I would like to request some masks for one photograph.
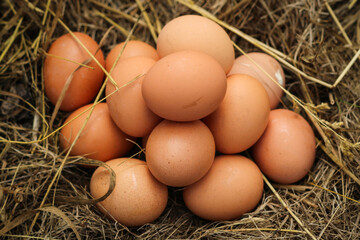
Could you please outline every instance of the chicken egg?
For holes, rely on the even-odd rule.
[[[121,55],[118,61],[133,57],[140,56],[147,57],[152,59],[156,62],[159,58],[159,57],[155,48],[148,44],[144,42],[136,40],[130,40],[126,43],[122,42],[114,47],[109,53],[106,58],[105,67],[105,69],[109,72],[111,68],[115,62],[119,54],[121,53]],[[124,47],[125,43],[127,45]],[[123,51],[122,53],[120,52]]]
[[[110,113],[114,121],[121,130],[130,136],[139,137],[143,137],[149,134],[152,129],[161,121],[161,118],[150,111],[145,102],[142,95],[142,84],[144,76],[155,63],[155,62],[152,58],[138,56],[125,59],[118,63],[111,73],[115,82],[118,84],[119,89],[116,93],[116,87],[109,81],[106,87],[107,103],[109,107]]]
[[[103,201],[97,204],[100,211],[110,218],[114,218],[118,222],[127,226],[140,226],[155,220],[162,214],[166,206],[168,198],[168,190],[166,186],[155,179],[151,174],[145,162],[134,158],[120,158],[105,162],[116,174],[115,187],[112,193]],[[90,184],[90,192],[94,199],[99,198],[105,195],[109,188],[110,182],[110,173],[105,167],[99,167],[94,171]]]
[[[246,74],[251,76],[255,78],[261,82],[265,88],[269,97],[271,110],[277,107],[283,94],[283,92],[279,85],[283,87],[285,86],[285,77],[284,72],[281,66],[276,59],[265,53],[253,52],[241,56],[235,59],[235,61],[228,75],[229,76],[233,74]],[[278,84],[274,82],[271,78],[278,82]]]
[[[215,143],[211,132],[205,124],[199,120],[188,122],[176,122],[165,120],[156,126],[147,139],[146,148],[146,160],[151,173],[161,182],[169,186],[178,187],[185,186],[194,183],[206,174],[213,162],[215,155]]]
[[[269,103],[269,99],[265,90],[261,83],[254,78],[248,75],[239,74],[235,74],[228,77],[227,82],[227,91],[224,99],[216,111],[211,114],[203,120],[210,129],[214,136],[217,150],[226,154],[232,154],[241,152],[249,148],[260,138],[266,127],[268,121],[270,110]]]
[[[307,175],[311,168],[315,160],[316,144],[314,132],[308,122],[300,115],[292,111],[284,109],[271,110],[268,125],[264,133],[257,143],[252,147],[252,154],[255,161],[265,175],[275,182],[282,184],[289,184],[297,182]]]
[[[95,106],[93,111],[80,136],[69,154],[73,156],[78,155],[83,155],[89,158],[104,161],[123,156],[129,152],[134,145],[126,139],[135,140],[124,133],[116,126],[111,117],[106,103],[100,103]],[[89,112],[84,112],[92,107],[92,103],[78,109],[68,116],[64,124],[65,125],[61,130],[59,138],[62,149],[68,149],[74,141],[76,137],[87,117]]]
[[[63,100],[59,108],[64,111],[72,111],[91,102],[91,101],[97,94],[100,88],[104,78],[104,74],[101,69],[90,56],[72,36],[69,33],[62,36],[53,42],[48,51],[44,62],[43,73],[44,77],[45,92],[52,104],[56,104],[67,81],[71,78],[71,82],[67,90]],[[105,66],[104,56],[97,43],[89,36],[83,33],[78,32],[74,32],[74,34],[80,41],[95,57],[102,66]],[[81,63],[85,64],[89,67],[80,66]]]
[[[192,213],[204,219],[224,221],[238,218],[244,214],[249,212],[254,209],[261,199],[263,191],[263,180],[261,172],[254,162],[245,157],[238,155],[218,155],[215,159],[211,168],[205,176],[195,183],[184,188],[183,193],[183,198],[186,205]]]
[[[212,57],[201,52],[193,51],[179,51],[166,56],[155,63],[146,75],[142,85],[142,93],[145,101],[150,110],[161,117],[169,120],[178,121],[190,121],[197,120],[204,117],[212,112],[217,108],[224,97],[226,89],[226,75],[219,63]]]
[[[218,24],[211,20],[201,16],[195,15],[185,15],[176,18],[167,23],[160,32],[157,43],[157,50],[160,57],[161,58],[178,51],[187,50],[191,50],[200,51],[213,57],[219,62],[225,72],[228,72],[233,64],[235,57],[234,49],[231,40],[226,32]]]

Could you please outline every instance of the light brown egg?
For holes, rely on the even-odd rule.
[[[225,31],[215,22],[204,17],[196,15],[185,15],[176,18],[167,23],[160,32],[157,43],[157,50],[160,57],[161,58],[178,51],[187,50],[191,50],[200,51],[213,57],[219,62],[225,72],[228,72],[233,64],[235,56],[233,46],[231,40]]]
[[[167,185],[177,187],[185,186],[195,182],[205,175],[212,165],[215,155],[215,143],[211,133],[204,123],[199,120],[190,122],[175,122],[164,120],[159,125],[154,128],[149,137],[146,144],[146,160],[151,173],[161,182]]]
[[[263,173],[272,180],[278,183],[285,184],[289,184],[294,183],[302,179],[310,171],[315,159],[316,146],[315,137],[312,128],[304,118],[298,114],[292,111],[284,109],[277,109],[271,111],[268,125],[263,135],[255,145],[252,150],[253,157]]]
[[[112,193],[103,201],[97,204],[99,210],[112,219],[113,218],[123,225],[130,226],[140,226],[144,224],[149,223],[157,219],[162,213],[166,206],[168,198],[168,190],[166,186],[156,180],[151,174],[145,162],[137,159],[123,158],[108,161],[106,164],[116,173],[115,187]],[[105,167],[98,167],[95,171],[91,179],[90,186],[90,192],[94,199],[99,198],[105,195],[109,188],[110,180],[110,173]]]
[[[226,89],[226,76],[222,68],[215,59],[201,52],[191,51],[180,51],[169,55],[156,62],[146,75],[142,87],[142,93],[145,101],[150,110],[161,117],[169,120],[178,121],[190,121],[197,120],[204,117],[212,112],[217,108],[224,97]]]
[[[276,59],[271,56],[264,53],[253,52],[241,56],[235,59],[235,61],[228,75],[229,76],[233,74],[246,74],[251,76],[255,78],[261,82],[265,88],[268,94],[270,101],[270,106],[272,110],[277,107],[283,94],[282,90],[271,78],[278,82],[281,86],[285,87],[285,76],[283,70],[281,66]]]
[[[270,113],[269,100],[266,91],[260,82],[248,75],[235,74],[228,77],[226,94],[224,99],[217,110],[203,120],[210,129],[214,136],[217,150],[223,153],[232,154],[241,152],[249,148],[260,138],[266,127]]]
[[[254,162],[240,155],[221,155],[216,157],[214,162],[208,173],[201,179],[197,182],[187,187],[183,190],[183,198],[186,205],[194,214],[204,219],[224,221],[238,218],[244,214],[249,212],[254,209],[261,199],[263,191],[263,181],[261,172]]]
[[[118,62],[127,58],[139,56],[147,57],[152,59],[156,62],[159,58],[159,57],[155,48],[148,44],[144,42],[136,40],[129,40],[126,45],[124,49],[125,43],[126,42],[122,42],[114,47],[109,53],[106,58],[106,60],[105,67],[108,72],[111,68],[114,63],[115,63],[116,59],[120,53],[121,55]],[[124,48],[122,53],[121,54],[123,48]]]
[[[112,120],[106,103],[99,103],[94,109],[86,125],[71,151],[69,155],[83,155],[89,158],[104,161],[123,156],[129,152],[134,144],[126,139],[134,140],[132,138],[121,131]],[[61,129],[59,138],[62,149],[68,149],[74,141],[76,137],[87,117],[89,112],[86,112],[80,116],[81,113],[90,108],[93,104],[89,104],[78,109],[68,116],[64,124],[70,123]]]
[[[155,63],[154,59],[139,56],[141,57],[136,57],[128,58],[119,62],[111,74],[113,78],[120,88],[116,93],[112,94],[116,89],[114,85],[109,81],[106,87],[107,103],[109,107],[110,113],[114,121],[121,130],[130,136],[139,137],[143,137],[149,134],[152,129],[161,121],[160,117],[156,115],[148,109],[142,95],[142,84],[144,76]]]
[[[70,34],[65,34],[53,42],[47,53],[49,54],[45,59],[43,71],[44,77],[45,92],[52,104],[56,104],[67,81],[71,76],[73,74],[71,82],[60,107],[61,110],[66,111],[72,111],[91,102],[97,94],[103,81],[104,73],[90,56]],[[105,65],[104,56],[97,43],[90,37],[84,33],[74,32],[75,35],[95,57],[103,67]],[[79,63],[87,63],[85,64],[91,68],[84,67],[80,67]],[[86,60],[92,60],[89,62]]]

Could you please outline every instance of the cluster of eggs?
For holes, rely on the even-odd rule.
[[[201,16],[185,15],[174,19],[165,25],[159,35],[156,49],[146,43],[134,40],[121,43],[112,49],[105,60],[96,42],[84,33],[66,34],[55,41],[50,47],[44,65],[45,92],[53,105],[60,101],[60,110],[73,111],[66,120],[60,134],[60,144],[63,149],[70,149],[70,155],[80,155],[105,162],[116,173],[115,188],[106,199],[98,204],[100,211],[127,226],[137,226],[153,221],[160,216],[166,206],[168,197],[168,186],[182,188],[185,205],[197,216],[210,220],[229,220],[237,218],[255,208],[263,194],[263,173],[275,182],[286,184],[297,182],[307,174],[313,164],[315,156],[315,137],[310,125],[297,113],[284,109],[276,109],[283,93],[280,86],[285,86],[284,73],[279,63],[273,58],[263,53],[251,53],[235,58],[232,42],[226,32],[214,22]],[[100,167],[94,171],[90,185],[90,192],[95,199],[107,193],[110,183],[110,173],[106,168]],[[107,70],[111,76],[106,84],[106,103],[89,104],[97,94],[104,80],[104,72],[100,65]],[[142,138],[142,144],[145,149],[145,161],[126,157],[138,138]],[[239,154],[247,150],[255,161]],[[94,56],[93,60],[79,42],[83,44]],[[92,113],[89,119],[86,113],[91,109]]]

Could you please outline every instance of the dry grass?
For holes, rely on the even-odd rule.
[[[360,69],[359,65],[360,25],[360,4],[355,1],[318,0],[276,1],[257,0],[227,1],[194,1],[196,5],[186,0],[135,1],[91,0],[87,1],[4,0],[0,4],[0,199],[0,236],[10,239],[98,239],[111,238],[172,239],[186,238],[293,239],[360,239],[360,233]],[[127,39],[139,39],[154,45],[161,27],[174,17],[190,13],[202,14],[216,21],[226,28],[236,46],[236,55],[241,52],[264,51],[276,57],[285,68],[287,82],[286,89],[287,93],[283,100],[282,107],[296,110],[310,121],[316,133],[318,144],[316,162],[309,175],[296,185],[286,186],[277,185],[265,180],[266,185],[262,200],[254,211],[235,221],[221,222],[208,222],[193,216],[184,206],[179,189],[170,188],[170,198],[165,212],[156,222],[137,228],[127,228],[103,217],[94,206],[88,191],[88,185],[92,170],[78,167],[79,162],[89,160],[79,157],[70,157],[58,148],[58,131],[67,113],[59,112],[46,100],[42,78],[42,63],[50,43],[56,38],[70,30],[86,32],[100,43],[105,54],[116,44]]]

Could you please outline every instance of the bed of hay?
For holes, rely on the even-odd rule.
[[[36,0],[3,0],[0,4],[0,238],[9,239],[29,238],[34,239],[196,239],[200,238],[213,239],[227,238],[246,239],[360,239],[360,66],[359,62],[360,28],[360,4],[356,0],[340,1],[332,0],[298,1],[232,0],[193,1],[179,0],[146,1],[80,0],[76,1],[58,0],[54,1]],[[140,39],[155,46],[156,38],[162,26],[171,19],[184,14],[200,14],[212,19],[224,27],[236,45],[236,55],[253,51],[263,51],[274,56],[281,62],[286,74],[286,93],[280,106],[298,112],[308,120],[316,133],[317,143],[316,161],[310,173],[299,183],[287,186],[281,186],[265,180],[263,197],[255,210],[236,220],[223,222],[209,222],[194,216],[185,208],[179,189],[170,188],[168,204],[165,211],[156,222],[136,228],[127,228],[103,216],[93,204],[89,191],[89,182],[92,170],[79,167],[79,162],[88,160],[83,157],[70,157],[58,147],[58,131],[68,113],[56,111],[44,95],[42,74],[42,64],[47,50],[52,41],[69,31],[85,32],[100,42],[105,55],[116,44],[127,39]]]

